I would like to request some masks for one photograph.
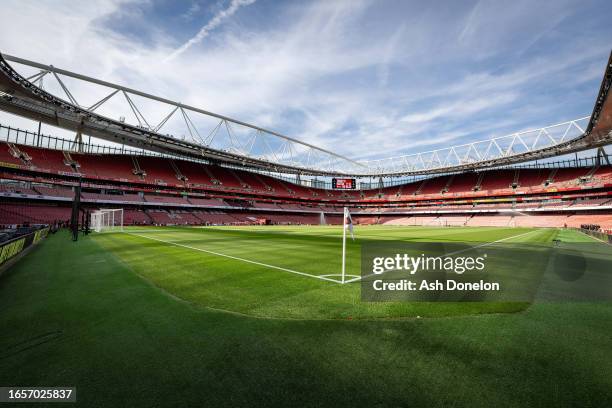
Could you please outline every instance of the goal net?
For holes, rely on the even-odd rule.
[[[98,232],[111,231],[123,231],[123,209],[102,209],[97,211],[96,211],[91,214],[91,227],[94,231]]]

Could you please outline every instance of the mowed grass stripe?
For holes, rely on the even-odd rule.
[[[93,236],[96,240],[140,275],[171,294],[194,304],[262,317],[309,319],[368,318],[390,318],[418,316],[447,316],[518,311],[524,309],[525,304],[486,303],[476,304],[435,303],[367,303],[361,301],[359,284],[335,285],[319,279],[310,279],[295,274],[283,273],[255,264],[168,244],[131,234],[102,234]],[[323,227],[336,235],[325,237],[303,234],[261,234],[246,228],[242,230],[216,228],[170,228],[167,232],[139,233],[162,240],[219,253],[315,275],[322,275],[340,272],[341,228]],[[408,242],[422,235],[435,235],[437,240],[462,241],[457,229],[436,229],[388,228],[394,239],[403,237]],[[466,230],[468,242],[481,242],[489,237],[507,237],[523,230],[505,229]],[[366,238],[348,242],[348,274],[360,275],[360,245]],[[549,240],[554,232],[549,231],[525,236],[517,239]],[[310,227],[286,227],[273,229],[280,231],[311,232]],[[451,233],[452,238],[443,238],[442,232]],[[382,235],[384,231],[379,227],[377,233]],[[380,239],[367,238],[375,242]]]
[[[174,230],[170,233],[154,233],[145,235],[195,248],[224,254],[265,264],[272,265],[317,276],[340,273],[341,267],[341,242],[340,237],[326,237],[291,234],[262,234],[246,229],[242,231],[219,229],[187,229],[180,231]],[[347,259],[350,260],[347,271],[358,276],[360,267],[359,251],[360,246],[358,241],[347,242]],[[231,262],[227,265],[234,265],[236,269],[242,268],[240,263]]]
[[[362,240],[377,239],[394,240],[421,240],[442,241],[451,240],[455,236],[459,236],[462,242],[472,241],[477,242],[486,242],[503,237],[517,234],[523,231],[529,231],[534,229],[528,228],[498,227],[426,227],[404,226],[368,226],[356,225],[355,230],[356,237]],[[170,233],[176,231],[197,233],[208,232],[222,232],[242,234],[287,235],[307,236],[328,238],[341,237],[342,229],[338,226],[255,226],[233,227],[220,226],[198,227],[175,227],[166,227]],[[139,231],[148,231],[144,227],[138,227]],[[156,232],[164,232],[163,230],[155,229]]]
[[[131,233],[131,234],[172,245],[173,245],[192,250],[199,251],[222,257],[223,257],[264,267],[283,271],[311,278],[314,278],[336,283],[340,283],[337,280],[328,278],[323,276],[315,275],[297,271],[273,265],[263,263],[226,254],[186,245],[174,242],[151,237],[141,234]]]
[[[166,291],[193,304],[242,313],[250,313],[276,301],[281,303],[292,304],[291,298],[321,287],[334,285],[318,279],[307,279],[289,274],[284,274],[252,264],[232,260],[203,252],[189,250],[129,234],[105,234],[94,237],[99,243],[132,268],[132,270]],[[231,240],[225,240],[227,246],[231,245]]]
[[[211,229],[204,228],[194,229],[172,230],[168,233],[157,234],[153,233],[146,235],[190,247],[215,252],[261,263],[298,271],[312,275],[321,275],[338,274],[341,269],[341,228],[322,227],[332,231],[334,235],[321,236],[308,234],[313,227],[288,227],[267,231],[253,230],[251,226],[243,229],[215,227]],[[347,240],[347,274],[360,275],[360,252],[362,243],[386,241],[443,242],[458,242],[476,245],[487,245],[493,242],[501,242],[524,234],[536,231],[532,229],[510,229],[475,231],[471,229],[462,235],[458,234],[461,230],[441,231],[439,227],[433,231],[420,229],[416,232],[411,228],[404,228],[403,231],[392,228],[386,232],[379,227],[379,235],[369,233],[368,235],[358,234],[356,240]],[[232,240],[228,245],[227,239]],[[298,234],[301,230],[305,234]]]

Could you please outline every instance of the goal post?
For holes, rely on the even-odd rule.
[[[98,232],[113,231],[123,231],[123,209],[101,209],[96,211],[91,214],[91,227],[94,231]]]

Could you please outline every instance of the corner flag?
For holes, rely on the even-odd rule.
[[[349,211],[347,207],[344,207],[344,229],[348,228],[349,231],[351,235],[352,240],[355,240],[353,227],[352,218]]]
[[[346,283],[345,282],[346,258],[346,230],[349,229],[350,233],[353,240],[355,239],[354,235],[352,219],[349,211],[347,207],[344,207],[343,225],[342,258],[342,284]]]

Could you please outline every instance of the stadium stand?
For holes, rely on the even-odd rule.
[[[59,221],[67,221],[70,217],[70,207],[66,206],[32,203],[22,203],[16,204],[3,202],[0,207],[0,224],[5,225],[20,225],[28,223],[32,224],[37,223],[43,223],[50,224]]]
[[[93,208],[120,206],[125,210],[124,223],[129,224],[187,225],[206,224],[319,224],[323,212],[325,223],[342,223],[341,213],[343,205],[351,207],[358,224],[395,224],[400,225],[578,227],[582,224],[596,224],[606,229],[612,228],[612,167],[608,165],[548,168],[509,168],[429,177],[403,184],[360,191],[334,191],[301,185],[263,174],[192,161],[137,155],[75,153],[0,142],[0,224],[10,225],[64,221],[70,217],[70,206],[79,175],[83,184],[81,199],[84,205]]]

